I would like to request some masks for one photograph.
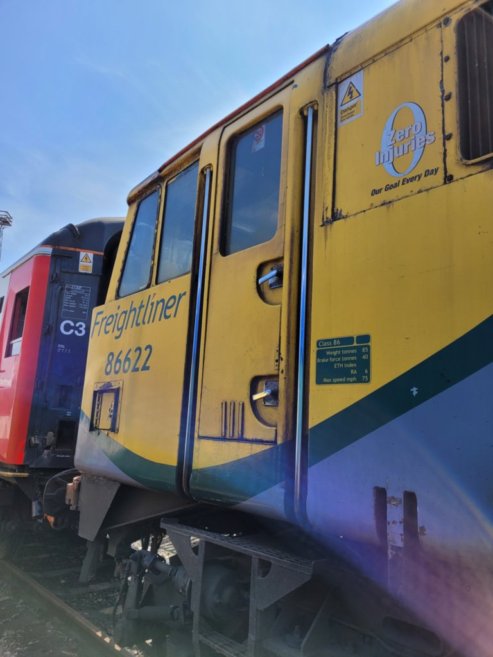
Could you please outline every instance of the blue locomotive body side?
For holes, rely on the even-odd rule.
[[[79,251],[59,252],[52,253],[45,312],[39,350],[39,357],[32,402],[29,429],[29,439],[26,445],[26,461],[32,468],[72,468],[74,451],[80,412],[80,405],[86,360],[91,310],[97,302],[102,265],[102,255],[91,253],[91,272],[81,273],[79,269],[81,257]]]

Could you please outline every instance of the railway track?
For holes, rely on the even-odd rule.
[[[72,637],[77,647],[77,654],[81,657],[100,657],[120,655],[120,657],[143,657],[143,652],[136,649],[121,648],[114,643],[112,636],[113,611],[120,584],[114,576],[111,568],[103,564],[96,578],[88,584],[82,584],[78,581],[85,546],[70,536],[61,538],[58,533],[42,529],[27,538],[10,559],[2,561],[1,578],[15,592],[13,596],[41,610],[45,618],[53,619],[62,624],[65,632]],[[60,656],[71,653],[60,648]]]

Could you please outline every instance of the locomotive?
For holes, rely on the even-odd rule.
[[[203,134],[129,193],[129,208],[105,302],[93,311],[75,461],[77,470],[47,482],[44,511],[56,526],[76,523],[79,535],[89,541],[84,576],[90,579],[104,550],[118,559],[125,571],[117,609],[117,640],[125,645],[144,638],[170,656],[361,657],[491,657],[493,649],[492,463],[493,243],[493,2],[489,0],[404,0],[322,50]]]
[[[4,272],[1,279],[0,382],[0,476],[1,550],[3,554],[12,549],[22,534],[22,525],[32,517],[42,517],[42,496],[45,483],[54,473],[72,468],[80,409],[92,307],[103,301],[123,223],[121,219],[94,219],[76,225],[70,224],[49,236]]]

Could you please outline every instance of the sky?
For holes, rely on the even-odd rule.
[[[128,191],[205,130],[322,47],[391,5],[393,0],[250,0],[242,2],[227,0],[0,0],[1,49],[0,54],[0,208],[13,216],[13,226],[4,230],[0,271],[6,268],[51,233],[64,225],[102,216],[126,216]]]

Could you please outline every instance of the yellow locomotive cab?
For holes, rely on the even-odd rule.
[[[364,657],[391,655],[489,657],[493,640],[489,620],[493,607],[491,443],[492,317],[493,2],[403,0],[315,55],[197,139],[130,193],[129,210],[105,305],[94,309],[75,464],[82,474],[80,496],[71,503],[80,513],[79,533],[90,541],[135,534],[149,523],[154,534],[167,534],[176,550],[177,571],[144,549],[134,556],[135,582],[144,582],[153,568],[168,578],[163,588],[188,581],[183,623],[192,635],[183,654],[169,638],[178,655],[199,655],[208,645],[212,655],[263,657],[349,655],[348,645]],[[236,608],[220,595],[235,590]],[[298,625],[293,609],[300,607],[305,615]],[[142,592],[141,606],[159,604],[148,599]]]

